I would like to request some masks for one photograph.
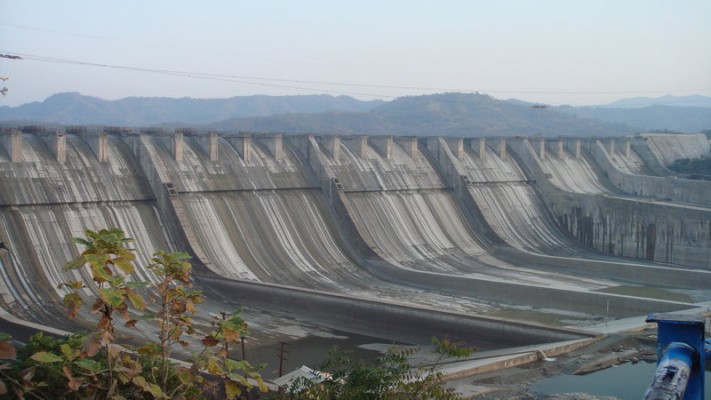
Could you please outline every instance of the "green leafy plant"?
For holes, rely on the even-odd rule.
[[[189,348],[191,337],[196,335],[191,315],[197,313],[197,305],[203,302],[205,296],[192,288],[191,267],[187,253],[156,252],[148,266],[159,279],[155,282],[136,282],[128,279],[135,270],[135,250],[127,246],[134,242],[119,229],[86,230],[86,238],[73,238],[85,248],[78,257],[65,264],[65,271],[87,268],[96,286],[92,288],[96,294],[89,309],[90,314],[98,316],[94,332],[56,339],[37,334],[17,354],[6,336],[0,336],[0,399],[11,394],[17,398],[62,399],[195,399],[225,397],[233,399],[256,386],[263,393],[266,389],[257,369],[244,360],[237,361],[229,357],[230,347],[247,335],[247,325],[237,311],[212,320],[214,331],[201,340],[194,338],[196,343],[202,342],[203,348],[191,362],[177,362],[170,357],[174,347]],[[158,327],[157,339],[136,349],[116,343],[116,318],[122,318],[125,329],[133,329],[140,321],[155,322]],[[84,293],[87,289],[82,281],[69,281],[59,286],[68,291],[63,299],[69,318],[78,317],[85,303]],[[153,310],[147,308],[146,296],[150,297]]]
[[[76,258],[65,264],[64,270],[75,270],[88,266],[92,279],[96,285],[97,296],[90,308],[90,312],[99,316],[95,331],[89,335],[81,351],[76,357],[81,357],[84,366],[94,369],[92,377],[105,378],[105,382],[94,382],[83,376],[74,376],[70,367],[65,373],[69,382],[70,389],[92,395],[104,392],[107,398],[123,398],[117,391],[119,384],[126,384],[133,381],[142,371],[140,365],[130,356],[125,354],[120,347],[115,345],[115,312],[123,319],[125,327],[134,327],[138,320],[132,317],[129,311],[129,305],[139,312],[146,308],[145,300],[138,290],[147,286],[146,282],[127,281],[127,277],[135,271],[134,261],[136,257],[132,248],[126,246],[134,240],[126,237],[124,232],[116,228],[85,232],[87,238],[73,238],[75,242],[85,247],[84,251]],[[68,317],[75,318],[84,302],[79,292],[84,289],[83,281],[70,281],[59,286],[71,290],[64,297],[63,302],[68,308]],[[89,358],[96,356],[103,348],[107,367],[104,374],[96,363],[89,362]]]
[[[190,314],[195,314],[197,310],[196,305],[204,302],[204,297],[201,292],[191,289],[192,285],[191,275],[192,265],[188,262],[189,256],[185,253],[167,253],[160,251],[154,255],[148,268],[152,270],[160,280],[154,284],[152,296],[158,306],[158,311],[154,314],[146,314],[143,319],[154,319],[159,325],[158,341],[138,348],[138,353],[150,360],[150,379],[138,379],[134,382],[144,390],[149,392],[158,397],[165,396],[172,399],[177,393],[189,394],[195,392],[194,384],[197,378],[190,376],[183,371],[180,367],[176,367],[171,359],[171,353],[174,346],[188,347],[189,343],[184,336],[195,334]]]
[[[371,364],[351,358],[349,354],[335,348],[330,351],[327,361],[320,367],[328,377],[320,382],[302,378],[295,380],[290,386],[286,395],[280,397],[301,400],[419,400],[454,400],[462,398],[455,393],[448,392],[443,386],[444,376],[439,369],[443,360],[448,357],[467,357],[476,349],[462,347],[446,339],[439,340],[433,337],[432,342],[438,357],[436,361],[428,365],[411,365],[409,360],[416,350],[394,346]]]
[[[224,391],[227,399],[233,399],[241,395],[243,391],[249,391],[255,386],[262,394],[268,391],[259,372],[264,366],[253,366],[245,360],[235,360],[229,357],[230,353],[230,347],[239,343],[247,334],[248,325],[241,316],[241,310],[231,313],[221,312],[219,317],[214,317],[211,322],[215,329],[211,334],[205,337],[202,341],[206,348],[214,348],[215,352],[199,358],[196,361],[213,376],[218,377],[218,381],[224,385]]]

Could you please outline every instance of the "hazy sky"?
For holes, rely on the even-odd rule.
[[[711,95],[711,0],[654,1],[650,0],[580,1],[464,1],[368,1],[288,1],[146,1],[0,0],[0,54],[20,55],[24,60],[0,59],[0,76],[6,77],[7,96],[0,97],[0,105],[16,105],[44,99],[54,93],[71,91],[112,100],[128,96],[225,97],[257,94],[280,95],[323,93],[349,95],[364,99],[394,97],[447,91],[482,92],[498,98],[513,98],[553,104],[600,104],[624,97],[699,94]]]

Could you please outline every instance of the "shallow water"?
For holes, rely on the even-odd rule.
[[[628,363],[598,371],[594,373],[581,376],[569,375],[562,375],[544,379],[531,386],[530,391],[540,394],[551,395],[563,393],[585,393],[598,396],[612,396],[622,400],[641,400],[652,379],[656,367],[654,363],[641,362],[637,364]],[[711,400],[711,373],[707,372],[705,382],[705,400]]]

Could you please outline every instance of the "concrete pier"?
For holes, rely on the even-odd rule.
[[[559,158],[563,159],[565,156],[564,146],[564,142],[561,138],[557,143],[557,154]]]
[[[23,144],[22,131],[14,130],[11,135],[11,159],[12,163],[21,162],[24,160],[23,155]]]
[[[410,158],[414,159],[418,157],[418,143],[416,137],[398,137],[397,143],[401,145],[406,152]]]
[[[368,145],[368,137],[364,135],[358,137],[358,155],[361,159],[365,159],[367,157]]]
[[[486,156],[486,139],[484,138],[479,138],[478,143],[478,155],[480,159],[484,159]]]
[[[56,161],[62,164],[66,162],[66,137],[64,132],[58,131],[56,133]]]
[[[392,159],[393,155],[393,136],[383,136],[381,137],[371,137],[370,141],[374,147],[384,158],[388,160]]]
[[[464,153],[464,142],[463,138],[459,137],[461,138],[451,138],[447,140],[447,142],[450,148],[450,150],[454,155],[457,159],[461,159],[463,157]]]
[[[231,136],[228,140],[234,147],[245,162],[250,162],[252,155],[252,138],[251,134],[247,133],[241,133],[237,136]]]
[[[630,139],[627,139],[625,143],[625,158],[629,160],[631,157],[631,143]]]
[[[215,132],[210,132],[209,135],[209,155],[210,161],[218,161],[219,157],[218,145],[219,141],[219,137],[217,133]]]
[[[539,157],[541,160],[545,159],[545,139],[541,139],[539,145]]]
[[[580,139],[576,139],[575,142],[575,157],[576,159],[580,159],[581,155],[581,141]]]
[[[283,138],[282,134],[275,134],[270,137],[265,138],[267,148],[271,153],[273,157],[277,160],[281,160],[283,155]]]
[[[505,159],[506,159],[506,140],[505,138],[501,138],[499,144],[499,155],[502,160]]]
[[[184,147],[183,132],[175,132],[173,140],[173,152],[174,160],[179,162],[183,161],[184,155]]]
[[[325,138],[325,145],[327,151],[335,161],[339,161],[341,153],[341,143],[340,136],[332,135],[334,136],[329,136]]]
[[[609,149],[608,151],[610,158],[614,159],[615,157],[615,141],[614,139],[610,139],[609,145]]]
[[[98,136],[93,139],[90,144],[94,150],[98,160],[101,162],[106,162],[108,159],[107,149],[108,143],[108,135],[106,131],[101,131]]]

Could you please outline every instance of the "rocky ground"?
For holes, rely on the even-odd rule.
[[[650,361],[656,361],[656,329],[652,329],[638,332],[622,333],[611,335],[590,346],[549,361],[539,361],[529,365],[475,376],[458,382],[452,382],[452,386],[470,398],[478,400],[567,400],[571,399],[588,400],[616,400],[612,397],[598,397],[580,393],[571,393],[548,396],[533,393],[529,389],[534,383],[541,379],[562,374],[585,374],[627,362]]]

